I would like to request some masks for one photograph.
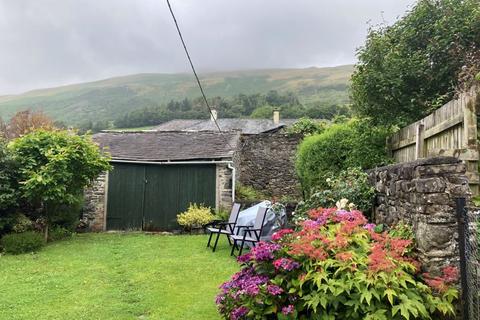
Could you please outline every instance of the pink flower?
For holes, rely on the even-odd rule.
[[[251,252],[247,253],[238,257],[237,260],[240,263],[245,263],[251,261],[253,256]]]
[[[281,287],[274,285],[268,285],[267,288],[268,293],[275,296],[280,294],[283,293],[283,289]]]
[[[294,232],[292,229],[283,229],[274,233],[271,238],[273,242],[274,241],[278,241],[282,239],[285,235],[290,234]]]
[[[294,307],[293,305],[290,305],[286,306],[282,308],[282,312],[284,315],[288,315],[293,313],[294,311]]]
[[[273,264],[276,270],[283,269],[283,270],[290,271],[299,267],[300,265],[299,263],[290,259],[286,258],[281,258],[274,261]]]

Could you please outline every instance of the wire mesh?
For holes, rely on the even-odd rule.
[[[480,240],[480,208],[476,207],[468,207],[465,211],[465,251],[466,273],[466,284],[468,288],[467,294],[463,298],[464,303],[468,304],[468,318],[464,316],[464,319],[475,320],[480,320],[480,248],[479,244]]]

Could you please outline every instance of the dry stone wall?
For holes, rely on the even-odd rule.
[[[415,235],[417,247],[421,261],[427,271],[434,272],[446,265],[458,263],[458,238],[455,199],[459,197],[470,197],[470,192],[466,175],[466,166],[456,158],[450,157],[437,157],[382,167],[369,171],[369,177],[377,192],[374,213],[375,222],[390,225],[402,220],[412,225]]]
[[[103,173],[93,182],[92,186],[86,189],[84,193],[84,204],[82,221],[89,230],[94,231],[104,231],[104,226],[106,207],[106,195],[107,173]]]
[[[242,144],[240,152],[239,177],[238,178],[239,182],[274,197],[290,196],[298,198],[301,194],[300,184],[296,174],[294,164],[296,151],[302,137],[299,135],[290,135],[280,132],[266,133],[252,135],[242,135]]]

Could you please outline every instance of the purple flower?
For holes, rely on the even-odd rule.
[[[250,253],[247,253],[238,257],[237,260],[238,262],[243,264],[244,263],[249,262],[252,258],[253,257],[252,253],[248,252]]]
[[[259,293],[259,286],[266,284],[269,280],[268,276],[260,275],[255,274],[253,268],[245,268],[232,276],[231,280],[226,282],[220,286],[223,292],[219,295],[227,295],[232,298],[236,299],[240,296],[244,295],[255,296]],[[217,297],[217,301],[222,301],[221,297]]]
[[[273,264],[276,270],[282,269],[287,271],[291,271],[300,267],[300,264],[297,262],[287,258],[281,258],[274,261]]]
[[[369,231],[373,231],[375,229],[376,225],[377,224],[371,223],[367,223],[369,224],[365,224],[363,228],[369,230]]]
[[[283,293],[283,289],[280,287],[276,285],[268,285],[267,288],[268,293],[275,296],[280,294]]]
[[[255,247],[251,249],[251,252],[255,258],[256,261],[265,261],[272,260],[274,257],[273,253],[281,248],[279,244],[263,242],[259,242]]]
[[[246,307],[244,305],[233,310],[230,316],[230,319],[233,320],[237,320],[241,318],[246,315],[249,311],[250,310]]]
[[[284,315],[288,315],[293,313],[294,311],[294,307],[293,305],[289,305],[287,306],[282,308],[282,312]]]

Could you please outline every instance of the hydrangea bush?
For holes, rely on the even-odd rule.
[[[407,238],[408,233],[391,231],[379,233],[375,232],[375,225],[369,223],[360,211],[349,211],[330,208],[309,210],[309,219],[302,222],[297,231],[285,229],[274,234],[272,243],[261,242],[248,253],[238,258],[242,269],[221,286],[216,301],[220,313],[226,319],[369,319],[373,320],[400,319],[431,319],[435,314],[454,315],[453,303],[459,292],[451,285],[457,280],[456,267],[447,267],[441,275],[420,274],[420,263],[412,255],[412,239]]]

